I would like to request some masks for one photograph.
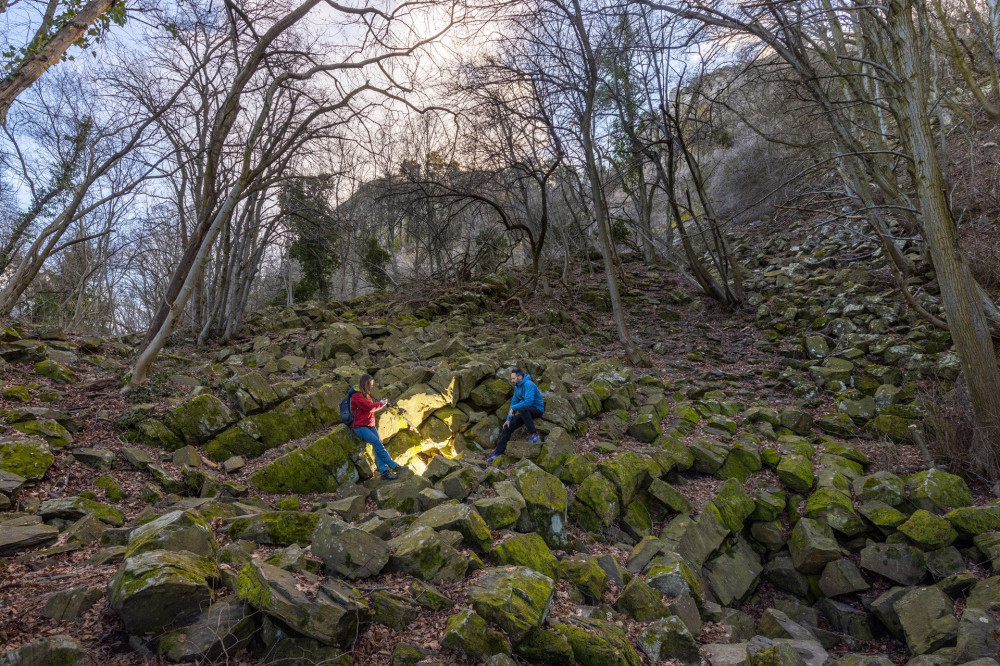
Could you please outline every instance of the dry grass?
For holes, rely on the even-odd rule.
[[[960,475],[991,485],[1000,480],[1000,433],[991,432],[978,425],[964,385],[960,384],[946,393],[938,389],[930,389],[922,395],[921,399],[927,411],[924,421],[928,447],[937,465]]]

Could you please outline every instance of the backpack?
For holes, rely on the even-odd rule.
[[[354,412],[351,411],[351,395],[356,392],[353,387],[348,389],[347,395],[342,399],[339,406],[341,423],[346,424],[349,428],[353,426],[354,418]]]

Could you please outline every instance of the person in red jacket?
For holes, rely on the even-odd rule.
[[[372,399],[371,394],[374,387],[374,379],[371,375],[365,374],[360,377],[358,385],[353,388],[350,404],[353,417],[352,430],[363,440],[372,446],[378,470],[383,480],[393,480],[398,478],[396,472],[406,467],[395,463],[385,448],[378,434],[375,424],[375,413],[388,406],[388,401],[384,399],[377,402]]]

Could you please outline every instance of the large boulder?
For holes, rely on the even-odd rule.
[[[197,445],[207,441],[233,423],[237,419],[232,411],[220,400],[212,394],[203,394],[185,401],[165,414],[164,423],[187,444]]]
[[[566,637],[571,646],[575,660],[584,666],[641,666],[642,661],[623,629],[611,621],[595,618],[581,618],[569,618],[563,623],[555,624],[554,629]]]
[[[437,410],[443,407],[450,406],[454,404],[451,398],[437,391],[426,384],[418,384],[407,389],[396,401],[396,407],[411,427],[416,428]]]
[[[302,546],[309,545],[320,518],[318,513],[302,513],[294,511],[276,511],[238,518],[230,523],[227,533],[232,539],[242,539],[265,545],[287,546],[294,544]]]
[[[352,459],[363,445],[347,426],[339,425],[328,434],[308,445],[285,454],[250,476],[249,483],[263,492],[272,493],[296,493],[335,492],[341,483],[358,481],[359,476]]]
[[[470,659],[478,663],[496,654],[510,654],[510,644],[502,633],[489,628],[485,620],[472,610],[465,609],[448,618],[446,622],[444,635],[441,639],[441,645],[446,648],[463,653]]]
[[[97,518],[101,521],[115,527],[121,527],[124,523],[124,514],[116,508],[82,497],[68,497],[47,500],[41,504],[37,513],[46,520],[53,518],[58,518],[75,520],[90,514]]]
[[[130,531],[125,556],[130,557],[154,550],[183,551],[214,560],[219,550],[212,531],[202,516],[195,511],[171,511]]]
[[[37,524],[15,525],[6,524],[0,525],[0,556],[6,556],[25,549],[40,546],[48,545],[56,541],[59,536],[59,530],[55,527],[39,523]]]
[[[676,616],[671,616],[651,623],[640,633],[638,644],[653,663],[668,659],[672,659],[688,666],[699,666],[702,662],[699,646],[682,620]]]
[[[649,469],[645,461],[634,452],[628,451],[610,460],[600,464],[599,468],[604,477],[615,485],[622,507],[630,504],[640,491],[649,485]]]
[[[912,590],[893,604],[909,648],[914,655],[922,655],[938,649],[956,638],[958,629],[958,622],[953,614],[953,601],[937,587],[926,587]]]
[[[200,615],[192,624],[164,635],[158,642],[157,651],[169,661],[177,663],[206,662],[213,662],[235,654],[248,645],[253,635],[255,627],[254,617],[248,604],[242,600],[230,597],[213,604]]]
[[[491,559],[498,564],[505,565],[514,565],[527,567],[554,579],[558,578],[559,562],[549,549],[544,540],[536,533],[532,532],[525,534],[516,534],[497,545],[490,553]]]
[[[211,601],[214,582],[219,578],[219,571],[213,561],[186,551],[171,552],[159,550],[146,552],[125,559],[108,583],[109,604],[122,620],[127,631],[132,634],[158,633],[172,626],[184,625],[198,617]]]
[[[66,635],[56,635],[34,640],[14,650],[0,655],[0,666],[83,666],[88,663],[87,654],[82,645],[76,639]]]
[[[540,628],[546,616],[554,593],[554,582],[551,578],[526,567],[505,567],[487,570],[468,591],[469,601],[479,615],[500,627],[515,644],[520,642],[531,630]]]
[[[312,553],[322,559],[327,570],[334,574],[353,580],[377,575],[389,561],[390,553],[389,546],[381,539],[363,530],[354,527],[330,515],[325,515],[320,519],[312,538]]]
[[[326,645],[352,646],[360,629],[370,621],[370,610],[358,591],[336,580],[331,579],[317,580],[315,594],[307,594],[302,587],[294,574],[265,563],[252,562],[242,568],[236,582],[236,589],[239,596],[256,608],[277,619],[298,633],[317,640]]]
[[[518,522],[522,532],[534,531],[539,533],[551,547],[562,548],[568,544],[569,538],[566,531],[568,495],[562,483],[559,479],[543,470],[528,460],[522,460],[513,468],[517,488],[527,505]]]
[[[915,585],[923,579],[926,573],[926,561],[923,552],[914,546],[898,543],[881,543],[869,542],[860,554],[860,567],[881,575],[901,585]]]
[[[449,502],[434,507],[424,512],[413,522],[411,527],[426,526],[436,530],[451,530],[461,533],[466,544],[479,552],[486,552],[490,549],[492,542],[492,536],[488,526],[481,516],[471,505],[454,502]]]
[[[621,505],[617,490],[613,483],[599,472],[595,472],[584,479],[578,488],[574,499],[569,509],[569,514],[580,527],[589,531],[598,532],[612,524],[619,516],[621,509]]]
[[[421,526],[408,530],[398,537],[388,542],[389,548],[394,549],[389,561],[389,569],[396,571],[401,571],[420,579],[435,582],[456,582],[463,579],[468,567],[468,559],[443,540],[433,528]]]
[[[796,524],[789,539],[788,546],[795,568],[802,573],[811,574],[820,574],[828,562],[840,559],[841,551],[830,526],[808,518],[802,518]]]
[[[907,480],[907,488],[911,502],[919,508],[932,512],[943,513],[952,509],[969,506],[973,504],[972,494],[964,480],[960,477],[935,468],[915,473]]]

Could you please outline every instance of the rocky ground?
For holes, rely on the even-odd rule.
[[[501,276],[425,302],[387,303],[374,299],[270,309],[251,318],[248,337],[222,349],[170,348],[149,385],[124,397],[117,389],[132,350],[127,341],[86,339],[12,325],[0,335],[3,425],[0,447],[0,665],[176,663],[491,664],[845,664],[995,664],[1000,646],[1000,577],[991,576],[1000,551],[1000,504],[941,465],[929,469],[911,440],[925,413],[920,397],[957,379],[958,365],[946,335],[917,319],[878,270],[879,253],[847,228],[760,234],[767,241],[739,248],[751,270],[748,313],[725,313],[661,271],[630,262],[625,293],[631,326],[653,367],[630,368],[621,361],[600,278],[583,272],[562,291],[526,298]],[[411,468],[395,482],[375,478],[373,460],[339,421],[337,403],[362,372],[374,372],[379,392],[394,402],[377,425],[391,455]],[[547,400],[540,444],[513,440],[505,457],[486,465],[512,390],[505,378],[515,364],[531,372]],[[864,257],[866,269],[838,260],[846,251]],[[930,312],[940,312],[933,292],[917,295]]]

